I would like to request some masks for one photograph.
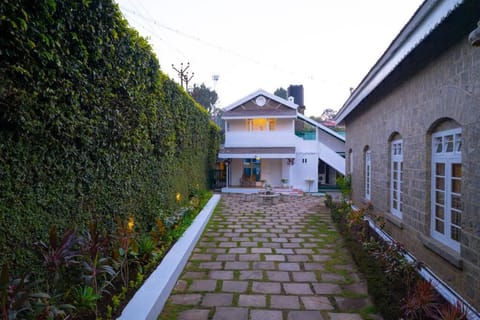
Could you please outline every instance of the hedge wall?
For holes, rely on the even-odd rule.
[[[17,272],[32,268],[38,260],[31,247],[34,241],[46,238],[50,227],[55,224],[59,229],[83,225],[96,218],[107,231],[114,227],[116,216],[134,216],[138,225],[147,230],[151,227],[156,216],[174,209],[178,204],[175,198],[177,192],[186,200],[194,188],[207,188],[208,169],[213,165],[218,146],[218,129],[209,119],[207,112],[176,84],[162,73],[158,62],[149,44],[129,27],[112,0],[25,0],[4,1],[0,8],[0,166],[0,264],[9,262]]]

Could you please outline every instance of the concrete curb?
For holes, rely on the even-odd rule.
[[[139,289],[124,309],[121,315],[118,319],[122,320],[143,319],[149,319],[156,320],[161,312],[178,278],[185,266],[195,246],[221,197],[220,195],[213,195],[207,204],[197,216],[195,220],[170,250],[161,263]]]

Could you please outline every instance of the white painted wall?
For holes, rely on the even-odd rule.
[[[225,137],[225,147],[290,147],[294,146],[295,142],[294,137],[290,131],[253,131],[251,132],[245,131],[241,132],[228,132]]]
[[[318,192],[318,157],[316,152],[311,152],[309,153],[297,153],[294,166],[292,168],[292,179],[291,183],[295,189],[297,188],[307,192],[309,191],[309,185],[305,179],[312,179],[313,181],[310,186],[310,192]]]
[[[261,159],[261,175],[262,179],[266,180],[268,184],[274,187],[278,187],[281,186],[282,172],[282,159]]]
[[[232,159],[232,161],[230,165],[231,168],[230,173],[230,186],[236,186],[240,185],[240,180],[242,176],[243,172],[243,159]]]
[[[323,144],[336,152],[345,152],[345,142],[338,139],[329,134],[322,130],[318,129],[317,130],[317,139]]]

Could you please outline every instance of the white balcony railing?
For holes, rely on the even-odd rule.
[[[227,132],[225,138],[225,147],[280,147],[293,146],[295,143],[295,135],[293,135],[291,131],[251,131],[253,132],[245,131],[240,131],[238,132]]]

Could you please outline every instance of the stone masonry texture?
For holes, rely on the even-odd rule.
[[[371,193],[372,213],[387,217],[385,230],[459,293],[480,311],[480,199],[479,195],[480,185],[480,50],[469,45],[466,36],[440,54],[430,53],[428,61],[397,70],[394,81],[386,81],[364,104],[345,119],[346,137],[347,168],[353,168],[352,176],[353,200],[358,207],[365,206],[365,150],[367,146],[371,152],[372,170]],[[460,252],[455,252],[432,239],[430,231],[431,225],[431,133],[450,127],[462,128],[462,190],[461,245]],[[397,222],[390,213],[390,143],[393,137],[403,139],[403,178],[402,182],[403,204],[403,218]]]

